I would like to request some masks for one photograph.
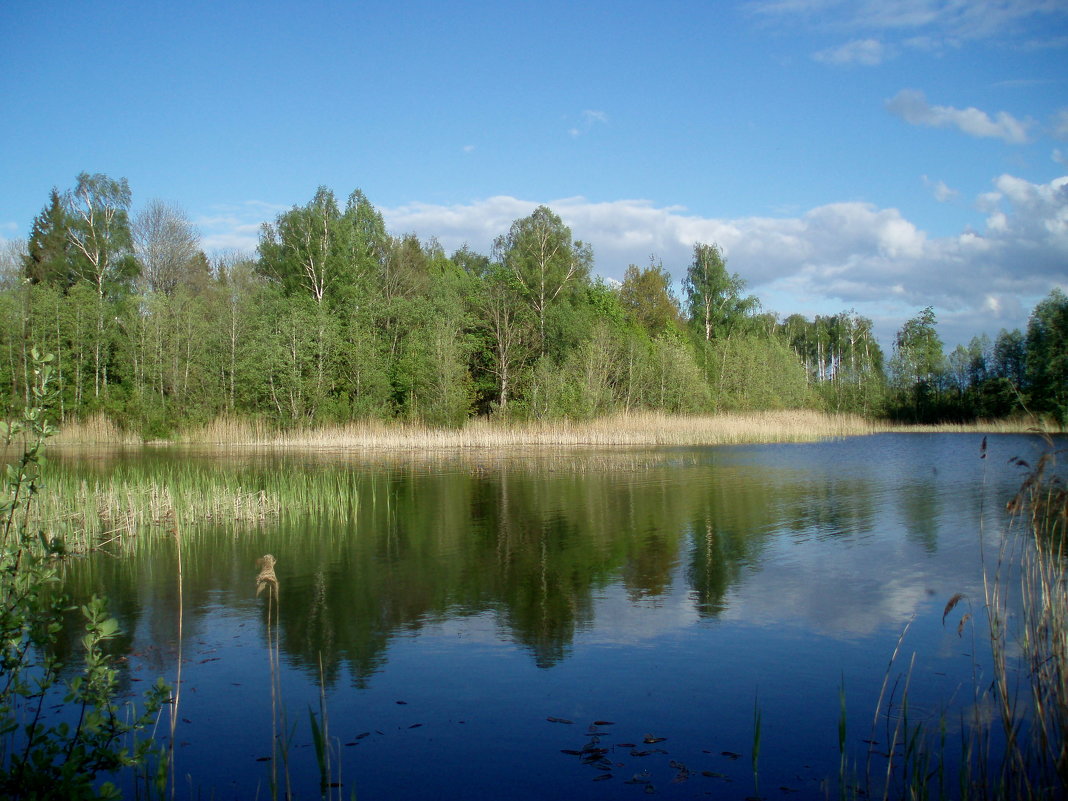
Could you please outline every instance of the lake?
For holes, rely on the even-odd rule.
[[[181,585],[176,538],[159,531],[120,556],[105,551],[71,561],[65,580],[75,600],[106,593],[124,632],[117,644],[125,690],[136,696],[159,674],[174,684],[182,660],[175,749],[179,797],[269,798],[272,771],[301,798],[318,797],[320,776],[308,711],[327,723],[332,749],[330,780],[361,799],[636,798],[653,792],[665,798],[836,797],[843,700],[851,771],[863,775],[869,749],[878,751],[898,717],[906,680],[911,721],[948,722],[948,762],[959,749],[960,710],[972,704],[975,674],[990,680],[983,608],[983,557],[995,562],[1005,525],[1004,507],[1023,477],[1011,457],[1035,458],[1043,443],[1037,436],[990,435],[987,459],[980,459],[980,434],[887,434],[808,444],[611,451],[438,454],[373,461],[348,455],[247,455],[227,458],[195,451],[133,451],[98,460],[59,455],[56,469],[100,476],[119,469],[161,470],[179,460],[192,471],[236,473],[253,490],[260,475],[314,476],[318,486],[336,484],[344,507],[305,514],[294,501],[274,520],[237,526],[227,519],[180,531]],[[275,555],[279,596],[256,592],[257,557]],[[957,592],[965,597],[943,623],[943,609]],[[885,681],[888,715],[874,715]],[[759,746],[758,785],[754,787],[753,746]],[[970,611],[974,625],[957,626]]]

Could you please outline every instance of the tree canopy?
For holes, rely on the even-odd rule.
[[[648,409],[682,413],[805,407],[924,420],[944,420],[1035,411],[1064,420],[1068,403],[1068,299],[1058,289],[1036,306],[1026,332],[1004,330],[993,340],[979,337],[945,355],[932,306],[903,324],[887,365],[870,321],[853,310],[811,318],[763,313],[716,243],[696,243],[682,283],[682,304],[675,297],[669,271],[654,257],[644,269],[631,264],[619,286],[592,277],[593,253],[550,208],[541,205],[498,236],[489,255],[464,246],[449,256],[435,240],[387,232],[381,213],[356,189],[342,208],[327,186],[263,226],[257,253],[208,257],[200,251],[196,230],[177,206],[152,199],[130,219],[132,197],[127,181],[82,172],[68,192],[52,189],[24,247],[5,251],[6,279],[0,283],[0,403],[9,414],[31,401],[31,348],[53,353],[62,419],[100,413],[152,437],[221,415],[254,418],[282,426],[373,419],[404,419],[434,425],[461,425],[474,414],[514,418],[578,418]]]

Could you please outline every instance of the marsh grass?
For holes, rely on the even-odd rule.
[[[359,478],[356,473],[314,469],[300,470],[277,466],[260,469],[220,469],[215,465],[190,460],[154,467],[120,463],[109,471],[93,473],[57,464],[52,467],[47,490],[33,510],[35,526],[60,536],[72,552],[126,545],[151,532],[162,535],[206,525],[245,530],[266,525],[291,515],[345,522],[354,517],[359,505]]]

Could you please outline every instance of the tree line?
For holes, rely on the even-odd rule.
[[[476,414],[512,419],[587,418],[619,411],[650,409],[676,413],[807,407],[926,421],[1009,415],[1024,410],[1068,417],[1068,298],[1056,289],[1034,309],[1027,331],[1001,332],[993,343],[980,337],[946,355],[930,307],[903,325],[888,360],[872,334],[872,322],[853,311],[810,319],[764,311],[714,243],[695,243],[678,298],[662,262],[629,266],[620,285],[593,276],[594,255],[550,209],[541,206],[497,237],[488,255],[464,247],[448,255],[435,240],[388,233],[381,214],[358,189],[342,204],[327,187],[263,225],[256,254],[204,255],[195,228],[180,208],[154,199],[133,215],[128,182],[85,172],[66,193],[53,189],[23,246],[6,250],[0,295],[0,402],[9,413],[31,401],[31,348],[54,354],[59,416],[65,421],[101,412],[150,438],[221,416],[262,419],[280,427],[388,418],[455,427]]]

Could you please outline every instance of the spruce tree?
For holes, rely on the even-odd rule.
[[[66,290],[74,283],[69,242],[67,235],[68,218],[59,191],[53,187],[49,203],[34,220],[23,263],[23,273],[33,284],[51,284]]]

